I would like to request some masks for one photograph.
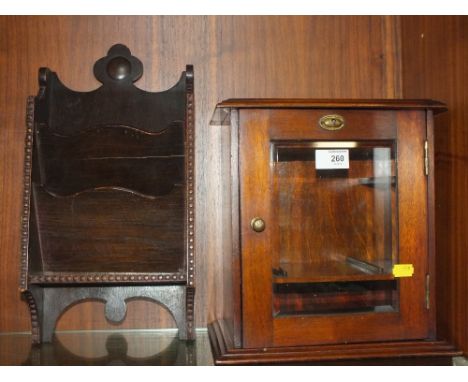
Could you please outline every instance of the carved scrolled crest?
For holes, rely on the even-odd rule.
[[[97,126],[114,125],[128,126],[150,133],[158,133],[176,122],[184,124],[186,107],[184,98],[187,92],[193,92],[193,67],[188,65],[176,84],[169,89],[156,92],[150,92],[139,88],[134,84],[143,74],[143,64],[137,57],[133,56],[128,48],[121,44],[116,44],[109,49],[107,55],[97,60],[94,66],[94,76],[103,84],[98,88],[88,92],[81,92],[71,89],[62,83],[56,73],[48,68],[39,68],[39,90],[36,102],[39,112],[35,121],[47,126],[48,131],[53,132],[65,137],[73,136],[83,129],[92,129]]]

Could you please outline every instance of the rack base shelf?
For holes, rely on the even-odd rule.
[[[52,341],[57,320],[64,311],[79,302],[87,300],[96,300],[105,302],[105,315],[108,320],[114,323],[122,322],[125,318],[127,309],[127,301],[136,298],[142,298],[159,303],[169,310],[179,328],[179,338],[183,340],[194,339],[193,305],[194,301],[194,290],[183,285],[166,285],[110,286],[96,285],[77,288],[50,286],[43,286],[31,285],[25,295],[32,314],[32,340],[33,344],[47,343]],[[192,319],[184,320],[187,316]]]

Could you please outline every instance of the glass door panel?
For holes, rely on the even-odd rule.
[[[273,141],[271,147],[273,204],[279,250],[272,255],[273,293],[273,316],[279,316],[398,311],[398,282],[393,278],[392,267],[398,262],[397,243],[397,179],[395,157],[396,146],[393,140],[377,141]]]

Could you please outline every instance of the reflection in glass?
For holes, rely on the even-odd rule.
[[[397,260],[397,230],[395,145],[393,141],[282,141],[272,143],[273,204],[277,206],[275,219],[278,224],[277,253],[273,254],[274,315],[347,313],[354,312],[377,312],[398,310],[398,286],[392,275],[392,266]],[[317,166],[316,159],[317,150],[330,150],[330,155],[337,149],[346,151],[344,167],[333,168],[334,163]],[[321,157],[329,152],[323,151]],[[336,158],[330,156],[330,162]]]
[[[207,356],[208,342],[207,333],[198,333],[196,342],[178,340],[178,333],[176,329],[161,330],[101,331],[83,331],[57,332],[52,343],[44,343],[38,346],[31,346],[31,336],[23,336],[25,340],[17,341],[20,337],[14,334],[0,339],[0,356],[0,364],[45,365],[86,365],[90,366],[103,365],[151,366],[212,364],[212,359]],[[20,350],[29,350],[29,357],[22,362],[11,361],[11,354],[15,354]],[[197,348],[202,350],[198,356]],[[9,338],[13,340],[5,343]],[[4,343],[7,347],[2,349]]]

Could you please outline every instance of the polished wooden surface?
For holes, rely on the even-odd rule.
[[[437,262],[436,266],[437,288],[437,312],[438,334],[452,341],[468,355],[468,267],[466,223],[468,219],[468,170],[468,158],[466,154],[468,143],[466,128],[468,120],[468,99],[467,95],[468,77],[468,18],[463,16],[451,17],[405,17],[401,17],[402,55],[403,69],[402,73],[403,97],[430,97],[446,102],[449,112],[435,119],[435,196],[436,213],[435,218],[436,246]]]
[[[239,108],[285,108],[332,109],[336,108],[343,109],[377,109],[386,110],[409,109],[433,109],[436,113],[447,111],[446,105],[438,101],[418,99],[402,99],[397,101],[385,99],[358,100],[354,99],[289,99],[273,99],[228,99],[219,103],[216,107]]]
[[[188,62],[194,65],[197,77],[196,98],[197,102],[196,129],[197,216],[199,223],[196,233],[198,258],[196,320],[199,326],[206,326],[208,309],[220,311],[223,306],[223,291],[213,287],[213,282],[221,273],[219,254],[223,249],[217,224],[220,205],[216,195],[214,178],[206,171],[210,162],[215,168],[220,162],[207,143],[211,114],[217,102],[230,97],[248,97],[391,98],[400,96],[398,20],[393,17],[111,17],[0,17],[0,84],[0,125],[1,231],[0,252],[0,332],[30,330],[26,304],[20,300],[17,287],[19,278],[20,221],[24,132],[24,114],[26,95],[35,94],[37,87],[37,68],[46,66],[59,73],[63,83],[75,90],[88,91],[100,86],[89,67],[113,44],[119,42],[132,47],[133,54],[139,57],[147,70],[137,86],[150,91],[164,90],[176,82],[180,73],[173,68],[184,68]],[[128,312],[121,328],[149,328],[175,325],[170,315],[156,304],[144,301],[133,301],[128,304]],[[65,312],[58,324],[59,329],[114,328],[104,318],[102,305],[96,301],[77,305]]]

